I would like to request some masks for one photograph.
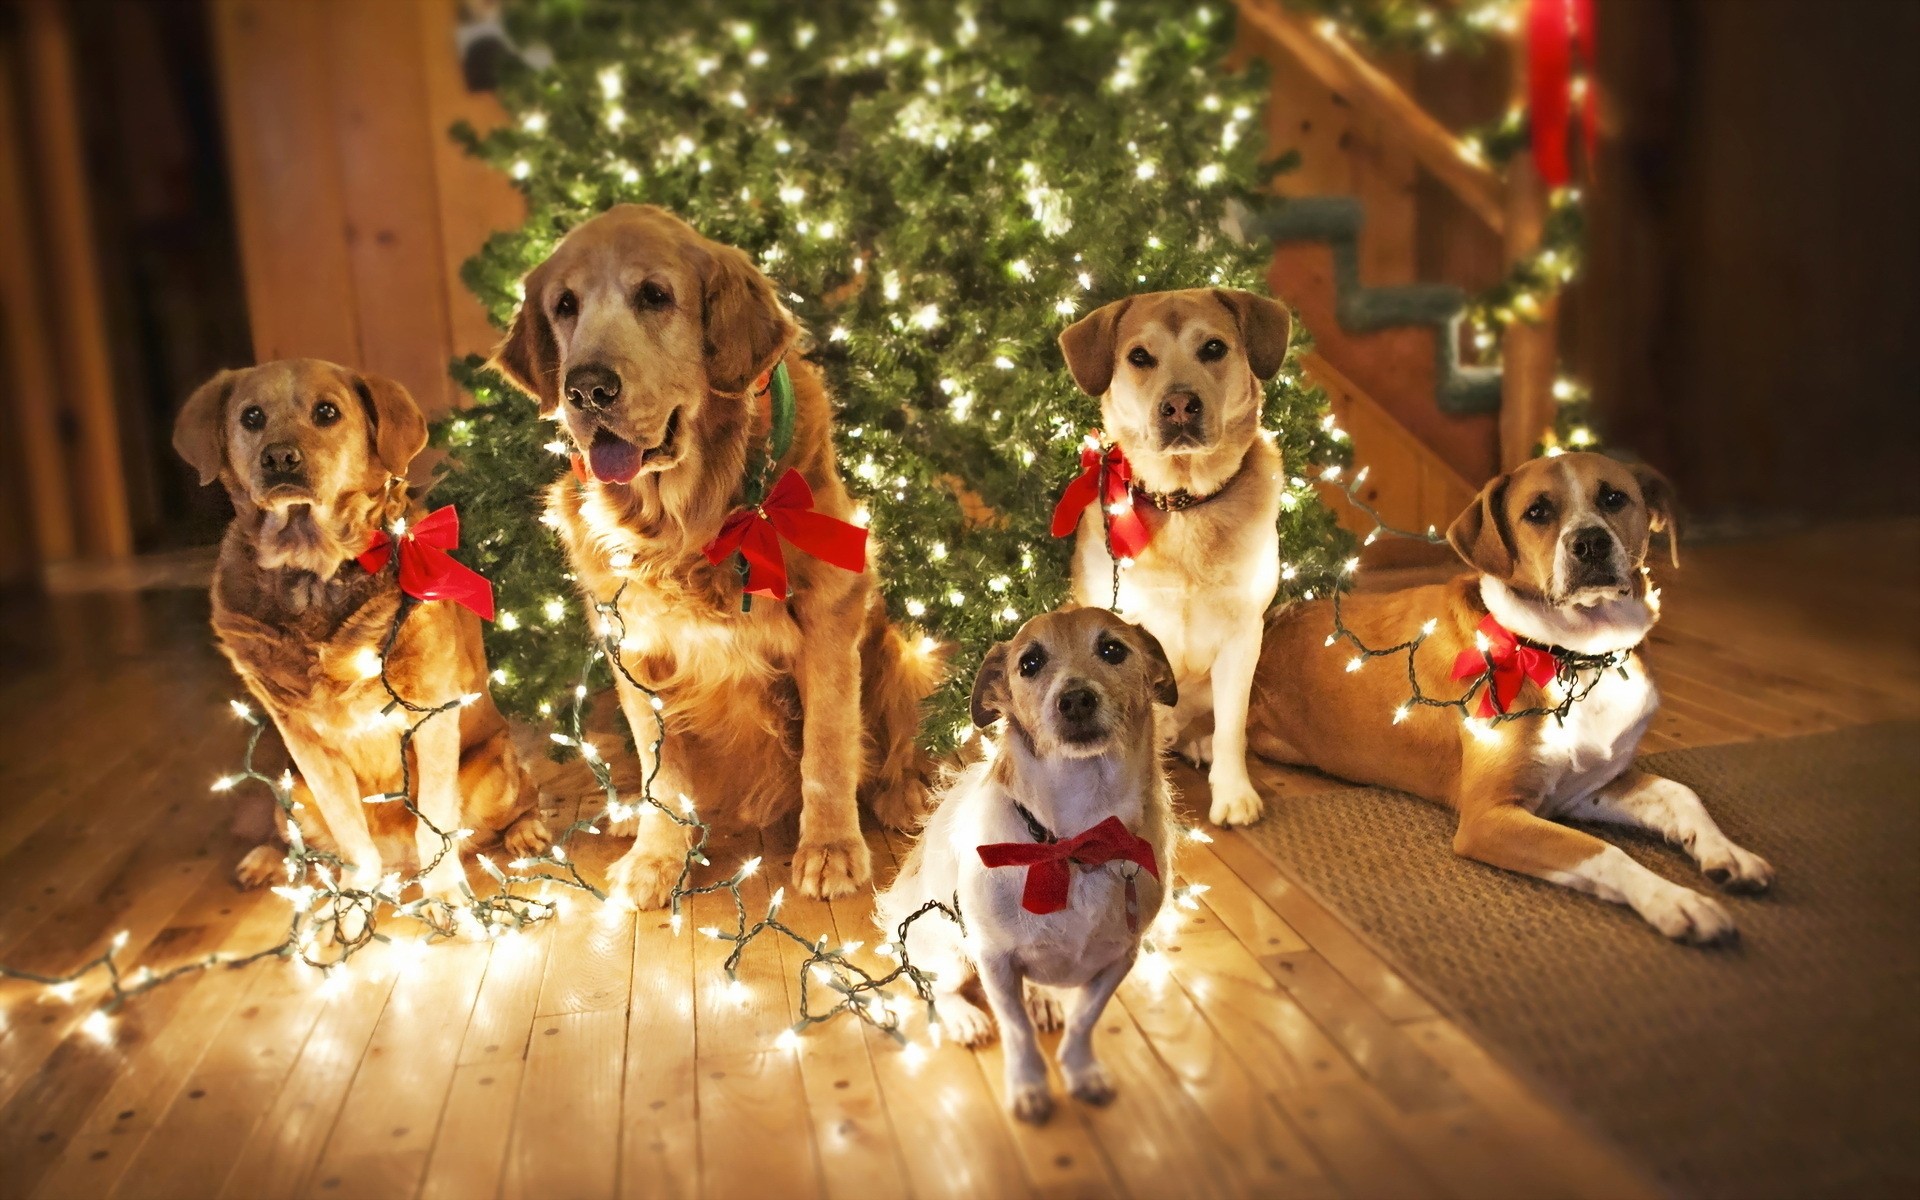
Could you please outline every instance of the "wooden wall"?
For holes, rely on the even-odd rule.
[[[462,118],[483,129],[504,118],[492,96],[465,91],[454,46],[457,0],[210,0],[256,358],[312,355],[395,377],[436,417],[457,402],[446,364],[453,356],[489,350],[497,335],[459,279],[459,267],[495,229],[515,227],[524,217],[520,197],[505,179],[459,152],[445,131]]]

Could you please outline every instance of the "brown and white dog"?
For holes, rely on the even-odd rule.
[[[1007,1105],[1018,1118],[1038,1122],[1049,1117],[1053,1106],[1034,1026],[1060,1020],[1051,988],[1067,997],[1058,1061],[1071,1094],[1095,1105],[1113,1098],[1113,1086],[1091,1049],[1093,1026],[1138,956],[1139,945],[1171,885],[1172,800],[1154,737],[1155,707],[1178,700],[1172,670],[1154,635],[1097,607],[1038,615],[986,654],[975,681],[971,711],[977,727],[1005,726],[998,746],[953,779],[894,883],[875,900],[876,919],[889,939],[907,917],[929,901],[958,902],[965,927],[933,914],[908,926],[907,960],[935,973],[935,1012],[946,1035],[967,1046],[990,1040],[995,1025],[960,989],[977,973],[1003,1037]],[[979,848],[1027,847],[1047,836],[1065,842],[1090,831],[1099,840],[1059,870],[1067,879],[1057,907],[1027,904],[1031,866],[987,865]]]
[[[1349,595],[1342,600],[1343,621],[1369,648],[1408,642],[1434,621],[1414,664],[1426,696],[1459,697],[1472,681],[1449,678],[1458,653],[1477,649],[1475,635],[1489,614],[1536,652],[1591,655],[1630,651],[1621,668],[1599,671],[1591,690],[1572,704],[1563,727],[1542,716],[1467,726],[1454,709],[1398,708],[1408,697],[1408,678],[1398,657],[1350,672],[1351,645],[1327,645],[1334,628],[1329,600],[1277,608],[1270,617],[1255,686],[1254,746],[1261,755],[1424,796],[1457,809],[1456,853],[1628,905],[1669,938],[1707,943],[1734,935],[1735,925],[1719,902],[1661,878],[1606,841],[1556,822],[1572,818],[1652,830],[1687,849],[1710,879],[1732,890],[1764,890],[1773,879],[1770,865],[1727,839],[1689,788],[1633,768],[1636,746],[1658,706],[1658,696],[1639,649],[1659,613],[1642,567],[1653,531],[1676,537],[1670,486],[1658,473],[1589,452],[1533,460],[1490,482],[1448,530],[1449,542],[1479,574],[1393,593]],[[1562,684],[1526,681],[1504,711],[1556,705]],[[1592,672],[1571,687],[1579,698]]]
[[[1112,606],[1157,637],[1174,669],[1181,704],[1161,721],[1162,744],[1172,744],[1196,721],[1212,714],[1211,736],[1189,736],[1181,752],[1209,771],[1211,820],[1224,826],[1254,822],[1263,810],[1246,768],[1246,720],[1264,615],[1278,586],[1280,569],[1277,521],[1283,488],[1281,455],[1261,432],[1262,382],[1278,372],[1286,354],[1291,322],[1284,304],[1249,293],[1221,288],[1141,294],[1110,303],[1066,329],[1059,339],[1070,373],[1084,392],[1101,397],[1104,430],[1131,463],[1133,492],[1123,504],[1144,521],[1150,541],[1120,574],[1117,604],[1112,589],[1112,566],[1098,496],[1081,517],[1073,570],[1073,596],[1084,606]]]
[[[350,865],[348,884],[368,889],[397,864],[433,862],[444,844],[398,803],[366,804],[362,798],[399,790],[403,777],[400,730],[380,717],[390,700],[378,677],[378,654],[403,597],[391,572],[371,574],[354,562],[374,533],[410,511],[403,473],[426,442],[426,424],[415,402],[400,384],[318,360],[296,358],[218,374],[192,394],[176,419],[173,446],[206,483],[224,483],[236,511],[221,545],[212,591],[212,624],[220,647],[281,734],[296,767],[294,816],[307,843],[337,851]],[[424,721],[411,742],[418,809],[440,830],[472,829],[476,846],[502,837],[513,856],[541,853],[550,843],[533,786],[511,745],[507,725],[488,694],[488,670],[477,616],[452,602],[428,602],[410,612],[386,657],[387,678],[409,702],[434,707],[470,695],[472,702]],[[244,857],[235,872],[243,885],[259,886],[276,876],[284,855],[277,845],[261,845]],[[464,878],[457,852],[443,857],[425,882],[429,895],[454,898]]]
[[[872,878],[857,805],[863,798],[886,824],[910,829],[925,812],[927,763],[915,743],[922,701],[933,686],[936,663],[910,649],[889,622],[871,573],[854,573],[787,549],[792,598],[740,608],[742,581],[730,561],[713,566],[702,553],[741,498],[749,459],[769,446],[769,401],[755,383],[784,360],[798,407],[791,448],[767,478],[796,468],[812,488],[816,510],[845,521],[854,511],[834,458],[831,405],[818,375],[794,348],[799,329],[745,253],[709,240],[661,209],[623,204],[575,228],[525,282],[524,302],[494,364],[562,425],[582,456],[581,480],[563,479],[547,490],[547,517],[558,529],[584,594],[594,603],[621,596],[625,666],[664,701],[657,717],[645,693],[620,677],[616,687],[645,766],[665,721],[656,795],[690,795],[704,819],[759,827],[800,808],[794,881],[810,897],[844,896]],[[633,847],[614,869],[622,897],[645,908],[667,903],[688,850],[680,826],[643,806]]]

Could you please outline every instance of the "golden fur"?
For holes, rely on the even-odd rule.
[[[173,445],[207,482],[224,483],[236,512],[221,545],[212,592],[212,625],[220,647],[281,734],[296,765],[296,818],[305,841],[343,854],[355,884],[366,886],[402,863],[429,861],[442,844],[397,803],[364,804],[362,798],[400,788],[400,729],[378,717],[390,698],[364,667],[387,633],[402,596],[390,571],[372,576],[349,560],[365,548],[372,531],[409,511],[403,473],[425,442],[425,422],[410,396],[396,382],[304,358],[220,373],[194,393],[177,417]],[[487,667],[476,615],[449,602],[416,605],[387,656],[387,676],[401,696],[427,706],[477,693],[476,701],[426,722],[414,739],[412,773],[420,809],[445,830],[470,828],[479,846],[504,836],[510,854],[538,853],[549,844],[534,789],[511,745],[506,724],[487,693]],[[280,873],[280,847],[263,844],[244,858],[237,873],[242,883],[256,887]],[[451,897],[463,877],[455,854],[427,881],[430,892]]]
[[[937,663],[910,649],[888,621],[871,572],[851,573],[786,547],[793,596],[785,602],[756,597],[750,612],[740,611],[741,582],[732,562],[711,566],[701,552],[741,498],[746,463],[768,444],[769,412],[753,383],[784,360],[796,392],[796,426],[790,450],[768,479],[796,468],[813,488],[817,511],[845,520],[854,514],[833,455],[831,404],[815,370],[793,348],[799,332],[767,281],[740,251],[704,239],[682,221],[656,208],[622,204],[576,228],[525,281],[525,300],[495,364],[564,426],[592,473],[585,482],[565,478],[548,488],[546,506],[590,605],[621,595],[627,669],[664,701],[658,718],[641,691],[619,678],[616,687],[645,764],[665,722],[657,794],[691,796],[705,820],[759,827],[801,809],[794,881],[808,896],[845,896],[872,876],[856,804],[863,799],[889,826],[915,827],[925,810],[927,764],[915,743],[922,701],[933,686]],[[666,904],[686,854],[682,830],[649,808],[641,810],[634,847],[614,868],[619,893],[644,908]],[[602,478],[599,450],[611,444],[635,474]]]
[[[1260,432],[1264,380],[1280,370],[1292,324],[1284,305],[1264,297],[1227,289],[1193,289],[1131,296],[1103,306],[1064,331],[1059,340],[1068,366],[1080,388],[1100,398],[1105,434],[1122,448],[1133,468],[1135,488],[1210,497],[1195,506],[1163,513],[1136,492],[1132,505],[1153,533],[1150,543],[1120,575],[1117,609],[1155,634],[1173,665],[1182,703],[1160,720],[1163,743],[1184,740],[1183,754],[1209,769],[1210,819],[1221,825],[1257,821],[1263,806],[1246,769],[1246,721],[1252,675],[1261,640],[1262,619],[1279,583],[1278,515],[1283,488],[1281,455]],[[1114,604],[1112,567],[1099,505],[1090,503],[1079,524],[1072,593],[1084,605]]]
[[[1394,713],[1409,696],[1404,660],[1393,655],[1349,672],[1350,643],[1326,644],[1333,630],[1330,600],[1277,607],[1269,618],[1255,685],[1252,745],[1262,756],[1309,765],[1349,779],[1400,789],[1452,807],[1460,814],[1453,848],[1460,854],[1629,904],[1671,937],[1710,942],[1732,934],[1732,921],[1719,904],[1649,873],[1616,847],[1550,818],[1571,817],[1651,828],[1688,847],[1711,877],[1732,887],[1764,888],[1772,877],[1768,864],[1725,839],[1690,790],[1632,769],[1633,752],[1658,700],[1637,649],[1621,674],[1609,670],[1562,727],[1537,716],[1499,724],[1484,738],[1463,724],[1458,710],[1414,707],[1398,725]],[[1472,681],[1450,679],[1453,663],[1493,604],[1503,624],[1522,636],[1589,654],[1637,647],[1658,614],[1642,569],[1651,532],[1674,534],[1671,489],[1659,474],[1593,453],[1532,460],[1490,483],[1448,530],[1452,545],[1480,574],[1391,593],[1347,595],[1342,602],[1343,621],[1368,647],[1381,648],[1413,639],[1429,619],[1438,623],[1417,653],[1415,666],[1426,696],[1460,697]],[[1551,707],[1555,702],[1528,681],[1512,707]],[[1590,550],[1584,562],[1569,549],[1584,537]]]

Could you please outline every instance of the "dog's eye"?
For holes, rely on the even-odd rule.
[[[1114,638],[1103,638],[1097,646],[1097,653],[1102,660],[1111,665],[1117,665],[1123,662],[1128,658],[1130,651],[1124,642]]]
[[[1140,368],[1152,368],[1155,364],[1155,360],[1149,352],[1143,347],[1135,347],[1128,353],[1127,360],[1134,366]]]
[[[1035,645],[1023,652],[1018,661],[1019,673],[1024,677],[1030,677],[1039,672],[1046,663],[1047,655],[1042,647]]]
[[[640,286],[636,293],[636,303],[642,308],[662,308],[671,305],[673,298],[672,293],[661,284],[648,280]]]
[[[338,421],[341,415],[339,408],[333,402],[324,400],[315,405],[312,411],[312,418],[316,425],[328,426]]]
[[[578,300],[574,293],[568,290],[562,292],[554,302],[554,313],[557,318],[572,318],[578,314]]]
[[[1549,522],[1553,516],[1553,506],[1545,497],[1534,500],[1522,514],[1524,520],[1532,524],[1543,525]]]
[[[266,423],[266,415],[261,407],[256,405],[247,407],[240,415],[240,422],[245,429],[258,431],[263,428]]]
[[[1198,355],[1201,361],[1206,362],[1217,361],[1225,356],[1228,349],[1227,344],[1220,338],[1210,338],[1200,348]]]
[[[1608,484],[1603,483],[1598,494],[1598,504],[1603,510],[1611,512],[1620,510],[1629,501],[1626,493]]]

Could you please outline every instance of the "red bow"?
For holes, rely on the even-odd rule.
[[[1576,46],[1588,75],[1587,89],[1580,101],[1579,121],[1589,169],[1594,156],[1595,110],[1591,75],[1595,65],[1594,53],[1592,0],[1531,0],[1527,16],[1528,93],[1529,121],[1535,166],[1548,187],[1561,187],[1571,179],[1567,130],[1572,101],[1571,77],[1573,52]]]
[[[495,613],[492,585],[484,576],[454,560],[447,552],[459,544],[458,514],[452,505],[438,509],[405,529],[399,537],[399,584],[404,594],[423,600],[450,600],[471,610],[485,620],[492,620]],[[385,530],[375,529],[367,549],[355,559],[368,573],[379,573],[391,557],[393,540]]]
[[[1066,537],[1075,530],[1085,509],[1098,498],[1107,514],[1110,549],[1118,557],[1135,559],[1150,541],[1151,531],[1134,507],[1131,490],[1131,466],[1117,443],[1103,452],[1095,445],[1084,445],[1080,457],[1082,472],[1065,489],[1053,513],[1051,531],[1054,538]],[[1103,465],[1105,479],[1104,496],[1101,487]]]
[[[726,519],[718,535],[703,550],[710,563],[717,565],[737,550],[749,564],[745,591],[783,600],[789,595],[789,583],[780,538],[813,557],[858,574],[865,570],[867,529],[812,510],[815,498],[803,475],[789,467],[758,507],[735,509]]]
[[[989,868],[1024,865],[1028,867],[1022,898],[1023,909],[1038,914],[1048,914],[1067,908],[1071,877],[1070,863],[1097,866],[1118,860],[1134,861],[1158,880],[1157,863],[1152,844],[1131,832],[1118,817],[1111,816],[1075,837],[1050,843],[1002,843],[977,846],[980,859]]]
[[[1550,651],[1523,644],[1492,615],[1488,614],[1478,627],[1486,642],[1486,650],[1476,648],[1461,651],[1456,658],[1452,672],[1452,679],[1460,680],[1488,674],[1491,661],[1491,678],[1481,696],[1477,716],[1484,718],[1506,713],[1527,679],[1543,688],[1557,674],[1557,662]]]

